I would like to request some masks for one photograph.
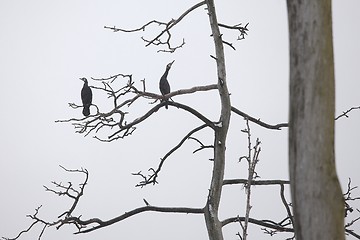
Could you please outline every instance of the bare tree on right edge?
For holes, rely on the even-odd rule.
[[[289,25],[290,47],[290,107],[289,130],[289,153],[290,179],[296,239],[301,240],[321,239],[328,240],[332,239],[336,240],[345,239],[344,224],[344,201],[337,175],[335,165],[334,142],[335,89],[332,29],[331,0],[323,0],[317,1],[304,0],[300,1],[287,1]]]

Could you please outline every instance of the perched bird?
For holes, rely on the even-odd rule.
[[[81,97],[83,105],[83,110],[82,112],[84,116],[86,116],[90,115],[90,107],[92,103],[92,91],[90,87],[88,86],[88,82],[86,78],[80,78],[80,80],[84,81],[84,83],[83,87],[81,91]]]
[[[167,79],[168,73],[171,67],[175,60],[167,64],[165,72],[161,78],[159,84],[160,91],[163,96],[169,93],[170,93],[170,87],[169,83]],[[166,103],[165,108],[168,109],[168,105]],[[166,102],[169,100],[161,100]]]

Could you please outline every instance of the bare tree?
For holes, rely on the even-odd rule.
[[[219,121],[215,131],[214,146],[214,164],[212,177],[207,204],[204,209],[205,211],[205,218],[208,231],[209,239],[214,240],[223,240],[222,227],[218,217],[219,206],[221,197],[222,184],[224,177],[225,155],[227,134],[229,126],[231,108],[229,92],[227,86],[225,63],[225,59],[222,38],[219,28],[214,4],[214,0],[208,0],[207,3],[208,14],[215,46],[215,55],[217,66],[218,87],[221,103],[221,113]]]
[[[334,63],[333,55],[331,0],[311,1],[304,1],[288,1],[289,30],[290,40],[290,104],[289,135],[289,154],[291,190],[294,210],[296,235],[298,240],[307,239],[345,239],[344,228],[344,202],[335,167],[334,140],[335,94]]]
[[[291,181],[275,179],[260,180],[256,170],[261,150],[261,143],[260,139],[253,140],[250,127],[250,123],[254,124],[269,130],[280,130],[289,126],[294,130],[294,117],[289,123],[269,124],[242,111],[231,105],[229,91],[227,86],[224,47],[236,48],[231,42],[225,41],[220,29],[234,30],[239,32],[238,40],[244,39],[248,29],[248,23],[244,27],[242,24],[228,25],[218,21],[213,0],[206,0],[195,4],[175,19],[165,22],[154,20],[134,29],[127,29],[105,26],[105,29],[109,29],[115,32],[135,32],[144,31],[149,25],[157,25],[160,30],[152,39],[142,38],[146,46],[157,46],[159,52],[173,53],[181,48],[186,44],[184,40],[178,44],[173,44],[171,30],[188,15],[201,7],[205,7],[212,32],[211,36],[214,42],[215,55],[210,55],[215,61],[217,70],[216,83],[212,84],[177,90],[163,96],[159,94],[147,91],[145,79],[140,81],[134,80],[131,74],[118,74],[103,78],[92,78],[91,88],[107,96],[112,106],[110,111],[104,111],[93,103],[92,107],[96,112],[83,118],[73,118],[59,121],[73,124],[77,132],[86,136],[91,135],[100,141],[110,142],[131,136],[139,125],[166,105],[188,112],[194,117],[200,119],[202,124],[193,128],[171,149],[161,158],[157,167],[150,168],[147,173],[139,171],[132,174],[141,179],[136,187],[143,187],[158,183],[158,178],[167,159],[188,140],[195,140],[200,146],[193,153],[206,149],[213,149],[212,159],[213,167],[211,181],[205,206],[200,208],[179,206],[173,207],[167,207],[155,206],[144,198],[144,206],[130,210],[125,213],[106,220],[95,217],[86,219],[80,215],[75,215],[75,210],[79,205],[88,183],[89,173],[86,169],[69,169],[61,166],[62,169],[70,174],[83,174],[84,180],[77,184],[70,182],[66,184],[54,180],[51,187],[45,186],[45,190],[54,194],[72,199],[71,205],[52,221],[45,220],[39,216],[40,207],[35,209],[35,213],[27,216],[32,219],[32,224],[13,238],[3,239],[18,239],[31,230],[36,225],[44,226],[39,234],[39,240],[43,235],[44,231],[50,227],[58,229],[70,225],[75,226],[77,230],[75,234],[89,233],[109,226],[144,212],[150,212],[200,214],[204,216],[210,240],[223,240],[223,227],[232,223],[238,224],[240,230],[236,235],[242,240],[248,239],[248,225],[253,224],[259,226],[263,232],[271,236],[277,233],[287,233],[287,239],[291,239],[304,237],[294,226],[301,226],[302,219],[295,210],[299,207],[299,201],[306,202],[310,199],[301,199],[294,201],[295,215],[293,215],[292,205],[286,198],[285,192]],[[238,158],[239,162],[246,160],[248,168],[248,177],[244,179],[224,179],[225,158],[227,137],[231,113],[245,120],[245,127],[242,131],[246,136],[248,145],[244,147],[246,154]],[[256,219],[251,217],[251,192],[252,186],[275,186],[279,186],[279,200],[287,214],[279,221],[272,219]],[[176,101],[176,96],[188,94],[195,94],[201,91],[217,91],[220,97],[220,114],[218,119],[213,120],[189,106]],[[242,185],[246,195],[245,215],[234,213],[234,217],[219,220],[219,206],[223,187],[228,187],[234,185]],[[342,211],[346,206],[346,216],[351,217],[351,221],[345,225],[346,232],[359,239],[355,231],[350,229],[359,218],[353,217],[352,213],[360,213],[352,208],[350,202],[360,198],[351,195],[356,188],[351,186],[349,181],[348,190],[344,194],[345,204],[341,202]],[[148,102],[151,107],[135,119],[128,119],[128,113],[133,105],[141,99]],[[201,139],[195,138],[194,134],[207,128],[212,130],[213,135],[212,145],[205,145]],[[334,110],[327,112],[326,120],[332,129],[334,120]],[[346,117],[349,112],[359,108],[355,107],[346,111],[336,118]],[[332,179],[314,179],[325,185]],[[77,109],[83,106],[70,102],[70,107]],[[294,139],[291,134],[290,141],[299,140],[298,135]],[[344,229],[344,223],[340,222],[339,228]],[[293,19],[291,10],[288,17]],[[331,135],[327,141],[333,142]],[[336,195],[339,199],[343,199],[340,191],[340,197]],[[169,101],[160,101],[165,99],[172,99]],[[307,152],[306,148],[301,151]]]

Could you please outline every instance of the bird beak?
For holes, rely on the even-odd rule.
[[[82,81],[84,81],[84,79],[82,78],[78,78]]]
[[[175,61],[174,59],[173,61],[169,63],[170,68]]]

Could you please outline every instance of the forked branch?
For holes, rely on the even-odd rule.
[[[96,225],[92,227],[87,229],[81,230],[75,234],[83,233],[87,233],[116,223],[124,220],[128,218],[141,213],[146,212],[153,211],[151,212],[174,213],[197,214],[203,214],[203,208],[199,208],[177,207],[159,207],[148,205],[149,206],[145,206],[134,209],[107,221],[103,221],[97,218],[94,218],[86,220],[81,220],[79,216],[79,218],[75,218],[69,219],[70,223],[81,225],[84,229],[86,226],[90,226],[95,224]]]
[[[14,238],[8,238],[2,237],[2,239],[9,240],[16,240],[26,233],[30,232],[35,225],[44,225],[40,232],[38,238],[40,240],[44,233],[45,229],[49,229],[51,227],[58,229],[66,225],[74,225],[77,229],[76,234],[90,232],[116,223],[138,214],[151,211],[153,212],[172,213],[201,214],[203,214],[203,208],[179,207],[162,207],[152,206],[147,202],[146,206],[141,207],[128,211],[109,220],[102,220],[98,218],[82,219],[81,215],[79,216],[73,216],[74,209],[78,206],[79,200],[83,193],[88,180],[88,171],[85,169],[77,169],[73,170],[64,168],[65,167],[60,166],[61,168],[70,173],[80,173],[85,175],[84,181],[79,185],[79,189],[75,189],[71,182],[67,186],[60,183],[53,182],[57,191],[51,188],[45,187],[46,190],[60,196],[65,196],[71,199],[73,203],[69,209],[62,214],[54,221],[47,221],[38,216],[41,206],[35,209],[35,214],[26,216],[33,220],[33,221],[28,228],[22,231]]]
[[[160,103],[149,110],[141,116],[135,119],[129,121],[127,118],[128,109],[137,101],[141,99],[146,99],[150,105],[165,98],[167,99],[175,96],[194,93],[204,91],[217,90],[217,85],[215,84],[202,86],[197,86],[187,89],[182,89],[171,92],[164,96],[159,94],[146,91],[145,79],[141,80],[142,86],[138,89],[131,75],[127,74],[117,74],[106,78],[92,78],[92,79],[96,85],[100,84],[100,86],[90,86],[91,88],[101,92],[107,96],[113,104],[113,108],[109,111],[103,112],[97,105],[92,105],[96,107],[96,112],[87,117],[77,118],[73,118],[65,120],[59,120],[55,122],[70,122],[75,128],[77,133],[83,134],[87,137],[90,133],[94,133],[94,138],[95,138],[101,141],[109,142],[129,136],[136,130],[136,126],[158,111],[160,107],[164,107],[164,103]],[[198,118],[212,128],[214,128],[214,123],[192,108],[183,104],[174,102],[169,102],[170,105],[186,111]],[[113,132],[105,138],[99,136],[101,132],[109,132],[101,130],[109,129]],[[70,102],[69,106],[75,109],[82,107],[83,106],[71,103]],[[126,80],[126,82],[121,82],[122,78]],[[120,79],[120,81],[114,81]]]
[[[182,146],[186,140],[190,139],[191,136],[195,133],[203,129],[209,125],[204,124],[192,130],[187,134],[183,137],[181,141],[167,153],[166,153],[164,157],[160,159],[160,162],[157,168],[158,169],[150,168],[149,170],[150,174],[148,175],[143,175],[140,170],[138,173],[132,173],[132,175],[139,176],[143,179],[143,180],[139,182],[136,186],[137,187],[143,187],[150,184],[154,184],[158,183],[157,181],[158,175],[160,172],[164,163],[168,157]]]
[[[249,23],[248,23],[243,27],[241,23],[240,24],[232,25],[232,26],[224,24],[219,23],[218,26],[226,29],[235,30],[239,31],[240,34],[239,35],[237,40],[241,40],[245,39],[245,35],[247,35],[247,31],[249,31],[250,30],[246,27],[248,27]]]
[[[246,200],[245,217],[244,224],[241,224],[241,221],[239,221],[241,227],[243,231],[242,236],[239,232],[239,237],[243,240],[247,239],[248,232],[247,232],[250,215],[250,211],[252,207],[251,204],[251,190],[252,184],[251,186],[252,181],[258,177],[258,175],[256,171],[255,170],[256,166],[259,161],[259,156],[261,149],[260,144],[262,143],[257,139],[254,147],[252,147],[251,134],[251,130],[249,125],[249,121],[250,120],[246,119],[246,128],[241,131],[247,134],[248,144],[248,151],[247,156],[240,157],[239,163],[244,157],[246,159],[248,166],[248,180],[246,184],[245,183],[246,196]]]
[[[45,190],[53,193],[59,196],[65,196],[71,199],[73,202],[69,209],[65,211],[57,217],[57,220],[52,221],[48,221],[38,216],[41,206],[35,209],[35,213],[31,215],[26,216],[34,221],[30,225],[27,229],[21,231],[16,237],[12,238],[7,238],[3,237],[3,239],[10,240],[15,240],[20,238],[24,234],[28,232],[36,225],[43,225],[43,227],[39,234],[38,239],[42,239],[41,238],[47,228],[51,227],[55,227],[58,229],[64,225],[69,223],[69,219],[73,219],[72,214],[75,209],[78,205],[80,199],[83,195],[86,184],[87,185],[89,173],[86,169],[79,169],[71,170],[73,169],[68,169],[60,165],[63,170],[70,173],[79,173],[85,175],[83,182],[79,184],[79,189],[76,189],[70,181],[67,185],[53,181],[52,183],[57,190],[49,187],[44,186]],[[83,226],[76,223],[74,225],[80,230]]]
[[[149,21],[149,22],[138,28],[130,29],[129,30],[115,27],[104,26],[105,29],[109,29],[115,32],[128,32],[126,33],[132,32],[145,31],[148,26],[155,24],[164,28],[160,32],[160,33],[151,39],[147,39],[143,36],[142,39],[146,44],[145,46],[147,47],[151,45],[160,46],[166,46],[166,49],[161,49],[157,52],[169,52],[171,53],[182,47],[185,43],[184,38],[181,43],[175,46],[174,47],[171,43],[172,36],[170,30],[182,20],[186,16],[193,11],[203,5],[205,5],[205,0],[194,5],[187,10],[176,19],[172,19],[167,22],[163,22],[156,20]]]
[[[282,220],[277,222],[269,219],[265,220],[260,220],[254,219],[245,214],[244,218],[239,216],[226,219],[222,221],[223,226],[224,226],[230,223],[234,223],[238,222],[242,226],[243,230],[246,226],[246,223],[251,223],[258,226],[263,227],[262,229],[264,233],[272,235],[281,232],[294,232],[293,223],[293,216],[291,212],[290,205],[286,200],[284,190],[284,186],[290,184],[290,182],[286,180],[251,180],[249,185],[249,179],[228,179],[223,181],[223,185],[242,184],[246,189],[248,185],[255,186],[265,186],[280,185],[280,195],[281,201],[286,209],[287,215]],[[242,234],[238,233],[237,235],[242,239],[246,239],[246,234]]]

